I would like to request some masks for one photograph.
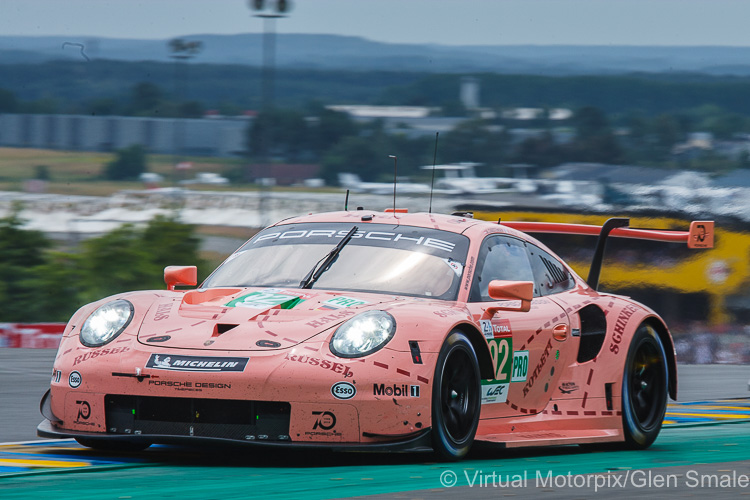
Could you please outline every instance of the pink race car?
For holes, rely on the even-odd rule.
[[[464,457],[475,440],[503,443],[507,447],[616,442],[635,448],[648,448],[660,431],[668,396],[676,397],[677,383],[673,343],[664,321],[652,310],[625,297],[596,292],[606,236],[687,242],[690,247],[709,248],[713,243],[713,222],[694,222],[689,232],[628,229],[626,219],[611,219],[604,227],[537,223],[492,223],[473,219],[469,213],[450,216],[357,210],[296,217],[266,228],[237,250],[198,289],[174,290],[176,285],[196,285],[196,267],[166,267],[167,290],[122,293],[82,307],[68,322],[54,363],[51,387],[40,403],[45,420],[37,428],[41,437],[73,437],[87,447],[111,449],[139,449],[154,443],[227,441],[269,446],[320,446],[340,450],[433,450],[446,460]],[[581,279],[549,249],[523,231],[600,235],[588,281]]]

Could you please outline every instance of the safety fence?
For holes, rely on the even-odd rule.
[[[35,323],[31,324],[13,323],[0,323],[0,347],[15,348],[57,348],[59,344],[65,327],[65,323]]]

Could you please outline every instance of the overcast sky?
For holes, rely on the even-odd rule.
[[[358,36],[377,41],[399,43],[437,43],[451,45],[502,44],[669,45],[717,45],[750,46],[750,1],[746,0],[292,0],[293,8],[288,17],[277,22],[278,33],[322,33]],[[262,31],[262,20],[253,17],[246,0],[0,0],[0,35],[52,35],[160,39],[184,35],[213,33],[230,34]]]

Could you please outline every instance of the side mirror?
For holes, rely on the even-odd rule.
[[[193,286],[197,284],[197,266],[167,266],[164,270],[164,278],[169,290],[174,290],[176,285],[182,285]]]
[[[534,296],[534,282],[509,281],[494,280],[489,283],[488,290],[488,294],[492,299],[497,300],[520,301],[520,306],[498,306],[488,307],[483,314],[482,319],[490,319],[497,311],[511,311],[528,312],[531,306],[531,302]]]

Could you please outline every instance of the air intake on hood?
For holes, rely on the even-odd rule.
[[[240,325],[236,324],[227,324],[217,323],[215,327],[214,332],[212,336],[215,337],[227,332],[227,331],[231,330],[236,327]]]

